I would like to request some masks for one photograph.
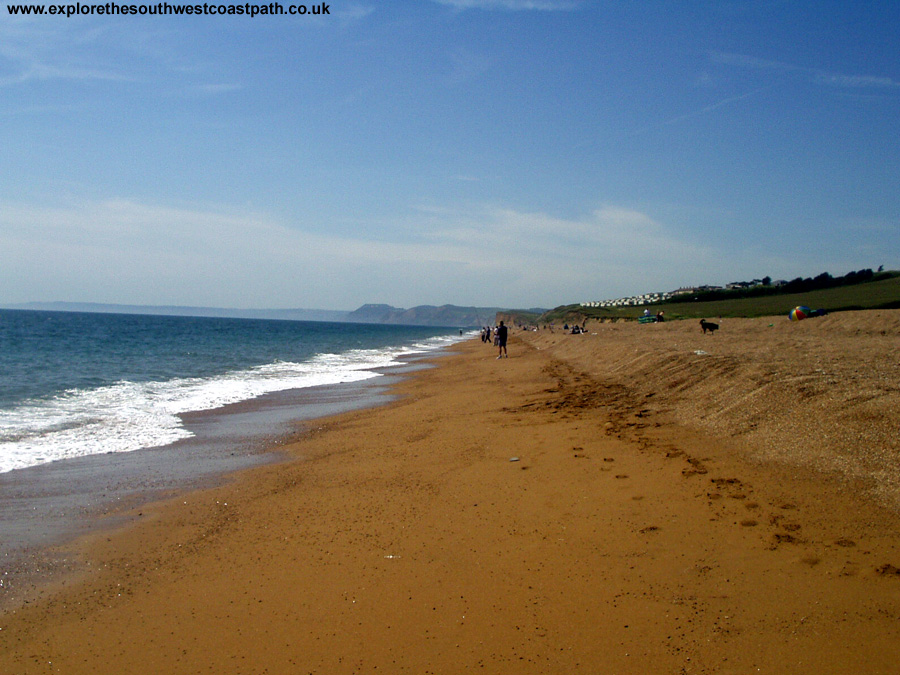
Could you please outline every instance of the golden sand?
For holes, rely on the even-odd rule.
[[[702,335],[694,323],[588,325],[589,335],[513,332],[508,359],[497,360],[494,349],[474,341],[398,386],[399,402],[322,421],[290,448],[294,460],[245,472],[223,488],[193,492],[148,510],[129,528],[84,540],[79,547],[91,571],[0,617],[0,673],[592,673],[896,673],[900,662],[900,546],[897,491],[898,313],[859,311],[789,325],[785,319],[723,321],[716,335]]]

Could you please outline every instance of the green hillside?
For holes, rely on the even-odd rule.
[[[733,317],[749,317],[785,315],[794,307],[802,305],[831,312],[851,310],[900,308],[900,276],[892,276],[871,282],[794,294],[782,294],[757,297],[701,301],[667,302],[646,306],[607,309],[570,305],[558,307],[546,313],[540,318],[540,322],[580,321],[586,318],[591,319],[638,318],[647,308],[653,313],[663,310],[668,320],[687,318]]]

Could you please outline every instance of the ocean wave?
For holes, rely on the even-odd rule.
[[[379,377],[376,369],[400,365],[404,356],[439,349],[457,340],[438,337],[410,346],[350,350],[340,353],[320,353],[301,363],[278,361],[211,377],[175,378],[162,381],[140,382],[123,381],[92,389],[72,389],[51,398],[25,401],[11,409],[0,410],[0,473],[63,459],[103,453],[126,452],[165,445],[193,435],[182,424],[178,414],[213,409],[279,391],[353,382]]]

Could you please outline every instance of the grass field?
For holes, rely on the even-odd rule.
[[[664,311],[667,320],[695,318],[734,317],[747,317],[787,315],[794,307],[801,305],[830,312],[850,310],[900,308],[900,275],[886,279],[854,285],[795,294],[775,295],[751,298],[726,299],[700,302],[670,302],[644,306],[608,309],[570,305],[557,308],[540,317],[539,322],[579,321],[584,318],[617,318],[636,319],[648,308],[653,314],[660,310]]]

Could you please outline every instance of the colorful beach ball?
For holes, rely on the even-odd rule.
[[[789,314],[790,320],[794,321],[798,321],[806,318],[810,315],[811,311],[810,307],[802,306],[798,306],[793,309]]]

